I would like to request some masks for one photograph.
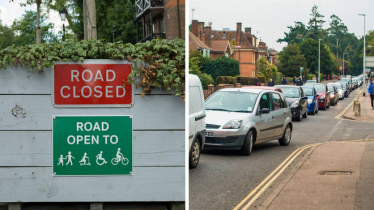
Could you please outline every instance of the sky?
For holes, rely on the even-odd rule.
[[[278,44],[276,40],[284,37],[284,32],[289,32],[288,26],[294,26],[294,21],[300,21],[307,25],[309,21],[312,7],[317,4],[319,13],[325,16],[323,20],[325,19],[324,28],[328,28],[331,21],[330,16],[334,14],[338,16],[347,27],[349,32],[355,34],[358,38],[364,35],[364,17],[357,14],[366,14],[366,32],[369,30],[374,30],[374,1],[372,0],[275,0],[186,0],[189,1],[188,20],[188,26],[191,22],[192,18],[205,23],[212,22],[212,26],[213,30],[222,30],[222,28],[228,28],[231,30],[236,30],[236,22],[242,22],[242,32],[247,27],[251,27],[254,34],[263,41],[266,42],[269,48],[273,48],[279,51],[288,44],[284,43]],[[192,14],[192,9],[196,10]]]
[[[22,7],[18,4],[21,2],[26,2],[26,0],[14,0],[14,2],[10,3],[9,4],[9,0],[0,0],[0,18],[2,21],[2,23],[10,27],[15,19],[19,20],[25,12],[27,10],[37,11],[36,10],[36,4],[32,5],[27,5],[26,7]],[[57,31],[62,31],[62,27],[63,23],[61,20],[59,13],[56,11],[50,11],[48,14],[48,18],[46,22],[48,23],[49,22],[54,23],[55,29],[55,33],[59,32]],[[46,13],[46,8],[42,6],[42,12]],[[69,25],[68,24],[66,20],[65,22],[65,26]]]

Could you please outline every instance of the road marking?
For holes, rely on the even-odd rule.
[[[312,144],[310,145],[306,145],[301,147],[297,149],[282,162],[270,175],[266,178],[245,198],[233,209],[235,210],[239,209],[250,197],[258,191],[258,189],[262,187],[276,172],[285,164],[286,164],[289,159],[296,153],[300,150],[304,149],[304,148],[309,146],[313,146],[316,144]],[[316,143],[319,144],[321,143]]]
[[[267,177],[253,190],[232,210],[237,210],[253,196],[253,198],[241,209],[245,210],[249,208],[263,193],[263,192],[269,188],[269,187],[283,172],[296,158],[298,156],[305,150],[312,147],[322,145],[320,144],[329,143],[327,142],[321,142],[323,143],[318,143],[307,145],[305,145],[297,149],[290,155]],[[353,142],[370,141],[374,141],[374,139],[359,139],[355,140],[343,140],[344,143],[345,142]],[[267,181],[272,177],[273,177],[269,182]],[[277,173],[274,177],[272,176],[276,173]],[[338,142],[342,142],[342,141],[335,141]]]

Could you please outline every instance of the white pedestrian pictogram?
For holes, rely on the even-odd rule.
[[[67,158],[63,158],[63,156],[61,153],[59,160],[58,158],[59,163],[56,165],[60,165],[60,163],[63,167],[64,163],[63,165],[63,160]]]
[[[81,161],[79,161],[81,166],[86,165],[90,166],[91,164],[90,163],[89,156],[88,158],[87,153],[84,153],[84,155]],[[87,163],[86,161],[87,158]]]
[[[111,162],[113,165],[116,165],[121,161],[123,165],[127,165],[129,162],[130,161],[126,158],[124,156],[120,151],[121,150],[119,147],[115,158],[112,159]]]
[[[67,157],[66,155],[66,159],[68,159],[68,163],[67,161],[66,166],[69,164],[70,161],[72,167],[73,164],[72,161],[72,158],[75,159],[71,154],[71,153],[69,150]]]
[[[100,151],[100,155],[99,153],[96,157],[96,162],[98,165],[102,165],[107,163],[107,161],[102,157],[102,153],[104,152]],[[100,159],[100,163],[99,161]]]

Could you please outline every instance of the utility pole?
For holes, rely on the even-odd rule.
[[[318,82],[322,82],[320,80],[320,41],[323,39],[319,39],[319,48],[318,63]]]
[[[364,16],[364,39],[363,52],[364,50],[363,54],[364,52],[363,57],[363,74],[365,77],[366,79],[365,72],[365,68],[366,70],[365,63],[365,58],[366,54],[365,49],[365,38],[366,40],[365,32],[366,34],[365,25],[365,19],[366,15],[364,14],[359,14],[359,16]],[[364,85],[363,96],[365,96],[366,92],[366,83],[364,78]]]
[[[344,61],[344,57],[345,53],[343,53],[343,71],[342,75],[344,76],[344,65],[345,67]]]

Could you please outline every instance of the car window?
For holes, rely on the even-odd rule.
[[[281,104],[281,108],[287,108],[288,106],[287,102],[283,95],[281,93],[280,95],[280,99],[282,103]]]
[[[298,98],[300,97],[300,93],[299,92],[300,88],[290,87],[283,87],[279,88],[282,90],[283,95],[287,98]]]
[[[268,93],[266,93],[262,95],[260,101],[260,110],[264,108],[269,108],[267,109],[272,110],[271,101]]]
[[[272,106],[273,110],[278,110],[276,109],[285,108],[281,106],[283,106],[283,102],[280,97],[280,95],[275,93],[271,93],[272,97]]]
[[[315,89],[309,88],[302,88],[305,95],[306,96],[313,96],[313,90]]]
[[[219,91],[215,93],[205,101],[205,109],[208,110],[219,110],[223,111],[242,112],[252,112],[256,100],[258,95],[257,93],[244,92],[240,91]]]
[[[317,92],[324,93],[325,91],[325,86],[323,85],[315,85],[314,88],[315,88]]]
[[[315,89],[316,88],[313,88],[314,94],[315,95],[317,95],[317,93]]]

